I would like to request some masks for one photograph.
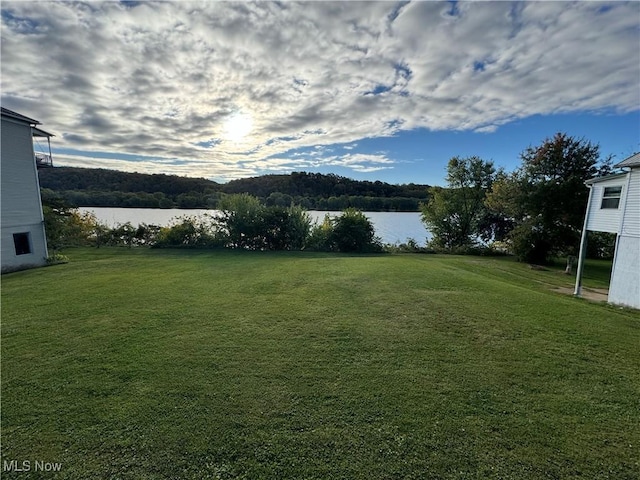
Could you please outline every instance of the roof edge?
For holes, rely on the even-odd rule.
[[[35,125],[42,124],[39,121],[26,116],[8,109],[4,107],[0,107],[1,115],[5,116],[27,123]]]
[[[629,167],[635,167],[640,166],[640,152],[639,152],[630,156],[624,160],[614,165],[614,168]]]
[[[41,129],[36,127],[32,127],[32,135],[35,137],[52,137],[56,135],[54,135]]]
[[[614,174],[598,177],[596,177],[589,179],[585,181],[585,185],[590,185],[604,181],[611,180],[620,177],[625,177],[627,176],[627,172],[624,172],[620,173]]]

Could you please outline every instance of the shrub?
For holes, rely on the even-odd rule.
[[[323,223],[315,226],[307,243],[309,249],[322,251],[357,252],[361,253],[368,252],[381,252],[383,248],[380,240],[376,237],[373,225],[369,219],[360,211],[349,207],[336,217],[325,216]]]
[[[385,252],[392,253],[433,253],[433,250],[419,245],[416,240],[412,238],[408,238],[405,243],[385,244],[383,248]]]
[[[262,236],[264,228],[263,216],[264,212],[264,208],[256,197],[246,194],[225,196],[220,202],[219,208],[223,212],[215,219],[215,223],[221,234],[225,239],[225,246],[232,248],[253,249],[261,249],[263,246]]]
[[[271,250],[299,250],[303,249],[311,228],[311,221],[309,215],[300,207],[296,207],[292,206],[287,208],[279,207],[268,207],[264,209],[263,218],[263,232],[264,248]]]
[[[47,257],[46,261],[48,265],[54,265],[68,263],[69,259],[68,257],[62,254],[58,253],[55,253]]]
[[[612,233],[590,231],[588,232],[587,245],[587,257],[590,258],[611,259],[614,257],[616,234]]]
[[[350,208],[343,211],[341,215],[334,218],[333,223],[332,242],[340,252],[366,252],[375,250],[375,233],[373,225],[369,219],[361,212],[354,209]]]
[[[87,213],[80,213],[77,208],[72,208],[59,202],[43,206],[44,221],[47,243],[54,253],[57,250],[68,247],[88,245],[92,243],[92,240],[99,225],[94,215]]]
[[[225,197],[221,203],[222,213],[215,221],[225,245],[231,248],[237,248],[253,250],[300,250],[304,247],[311,228],[311,219],[301,207],[263,206],[256,197],[244,194],[240,195],[232,195]]]
[[[110,245],[132,247],[134,243],[134,239],[136,231],[136,228],[129,222],[122,224],[118,224],[118,226],[112,229],[110,233]]]
[[[157,240],[153,246],[158,247],[217,247],[223,245],[224,239],[220,237],[214,229],[212,224],[204,219],[197,217],[181,217],[178,222],[171,226],[161,228],[157,236]]]
[[[553,254],[553,245],[548,234],[540,225],[529,219],[514,228],[508,235],[514,253],[519,261],[540,265],[549,263]]]
[[[316,223],[312,228],[309,236],[306,242],[306,248],[315,251],[331,251],[332,247],[331,240],[333,232],[333,223],[330,215],[326,214],[322,223]]]

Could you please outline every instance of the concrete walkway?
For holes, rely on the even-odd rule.
[[[591,301],[602,302],[606,302],[608,297],[608,289],[594,288],[588,288],[582,287],[581,297]],[[553,290],[564,294],[573,295],[574,293],[574,288],[566,287],[558,287]]]

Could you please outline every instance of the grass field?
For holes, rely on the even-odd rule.
[[[640,313],[553,293],[553,287],[572,285],[572,279],[555,270],[537,271],[507,259],[426,255],[352,256],[304,253],[253,253],[128,249],[67,250],[71,263],[2,276],[2,478],[125,479],[636,479],[640,477]],[[606,287],[609,264],[593,263],[585,271],[585,286]],[[35,472],[36,461],[60,463],[60,472]],[[28,472],[15,472],[15,462],[30,461]]]

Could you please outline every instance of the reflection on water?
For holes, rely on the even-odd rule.
[[[111,227],[128,222],[135,226],[142,223],[167,226],[180,217],[189,216],[215,215],[218,210],[196,209],[162,209],[140,208],[92,207],[85,207],[78,209],[82,212],[90,212],[94,214],[99,222]],[[406,242],[409,238],[413,239],[420,245],[424,245],[430,236],[420,218],[420,212],[363,212],[372,221],[377,236],[381,238],[383,243],[392,244]],[[332,216],[339,215],[339,212],[309,211],[309,214],[313,221],[321,222],[327,213]]]

